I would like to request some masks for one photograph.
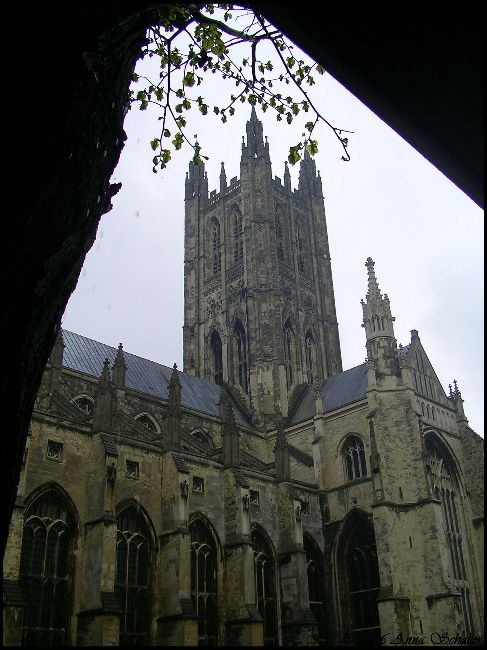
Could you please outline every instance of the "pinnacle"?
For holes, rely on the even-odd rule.
[[[365,266],[367,267],[368,277],[368,287],[367,298],[374,296],[381,297],[380,291],[374,269],[375,264],[371,257],[368,257]]]

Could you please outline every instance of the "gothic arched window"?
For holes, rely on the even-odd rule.
[[[210,345],[212,353],[213,371],[213,379],[215,383],[221,385],[223,382],[223,372],[222,349],[222,344],[220,336],[217,331],[213,331],[210,341]]]
[[[243,259],[243,221],[242,216],[238,207],[235,207],[234,213],[233,224],[234,246],[234,262],[238,262],[239,260]]]
[[[25,514],[20,563],[19,578],[23,598],[27,604],[23,634],[23,645],[50,645],[62,646],[69,644],[69,628],[72,600],[72,572],[73,560],[72,556],[75,531],[74,522],[62,500],[53,492],[47,492],[33,503],[27,510]]]
[[[367,475],[364,444],[362,440],[357,436],[350,436],[346,441],[343,447],[343,454],[345,462],[347,480],[350,481]]]
[[[284,327],[284,355],[287,390],[290,390],[294,383],[294,375],[293,368],[295,356],[295,341],[294,332],[289,321],[287,321]]]
[[[298,267],[299,272],[304,274],[306,272],[308,260],[306,238],[305,232],[305,228],[303,223],[298,221],[296,228],[297,257]]]
[[[349,620],[350,630],[354,645],[380,645],[380,627],[377,600],[380,587],[380,580],[375,539],[373,529],[367,522],[359,520],[351,531],[345,547],[344,559],[346,575],[347,593],[347,606],[348,612],[345,620]]]
[[[234,330],[235,350],[234,359],[236,366],[236,374],[239,384],[245,393],[248,393],[248,376],[247,353],[247,342],[245,330],[241,322],[238,319],[235,324]]]
[[[211,224],[211,238],[212,236],[211,245],[212,253],[213,269],[213,273],[216,274],[221,270],[221,246],[220,229],[220,225],[217,219],[212,219]]]
[[[134,506],[127,506],[117,517],[117,535],[115,593],[122,612],[120,619],[120,645],[148,645],[150,641],[150,573],[151,559],[150,536],[149,530],[143,518]]]
[[[148,429],[153,432],[157,432],[157,428],[154,422],[150,416],[146,414],[138,415],[135,419],[138,423],[142,425]]]
[[[87,415],[92,415],[94,410],[94,404],[92,399],[86,396],[82,396],[76,397],[73,401],[75,405]]]
[[[277,645],[277,619],[275,589],[275,572],[273,559],[271,550],[263,535],[258,530],[254,529],[251,534],[251,540],[254,556],[257,608],[263,620],[263,629],[264,645]]]
[[[451,561],[450,573],[453,580],[458,582],[457,586],[460,592],[466,634],[473,632],[470,598],[470,592],[467,581],[467,558],[464,553],[463,542],[464,537],[462,523],[458,505],[460,494],[459,486],[453,466],[446,454],[440,452],[434,444],[426,442],[426,464],[433,496],[441,502],[443,522]]]
[[[191,594],[198,618],[198,645],[218,645],[217,591],[217,556],[216,545],[212,535],[205,524],[200,519],[196,518],[189,525],[191,540]]]
[[[280,261],[284,261],[284,240],[282,220],[280,213],[276,213],[275,222],[276,237],[277,247],[277,256]]]
[[[309,329],[305,336],[305,356],[307,375],[307,379],[308,383],[313,383],[314,379],[317,375],[316,360],[316,349],[314,339],[312,334]]]
[[[304,548],[306,555],[309,605],[311,610],[317,621],[318,635],[318,641],[320,646],[325,645],[326,635],[325,602],[324,604],[324,581],[323,558],[319,550],[310,538],[306,533],[303,540]]]

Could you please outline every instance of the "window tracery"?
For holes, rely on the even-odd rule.
[[[54,492],[48,492],[35,501],[26,511],[21,551],[19,580],[24,600],[27,604],[23,634],[23,645],[68,645],[72,598],[72,555],[75,532],[74,522],[62,501]]]
[[[75,405],[87,415],[92,415],[94,411],[94,404],[92,400],[86,396],[80,396],[73,399]]]
[[[196,518],[189,525],[191,540],[191,594],[198,618],[198,639],[199,645],[218,645],[217,591],[217,557],[216,546],[212,534],[200,519]]]
[[[277,629],[275,589],[275,572],[271,549],[269,547],[263,535],[255,528],[251,534],[251,540],[254,556],[257,608],[263,620],[263,627],[264,645],[277,645]]]
[[[151,561],[150,534],[143,517],[139,514],[134,506],[128,506],[117,517],[116,575],[115,580],[115,593],[121,610],[119,639],[120,645],[148,645],[150,637],[149,631],[150,619],[150,567]]]
[[[303,540],[307,566],[308,588],[308,593],[310,610],[316,618],[318,631],[318,645],[325,645],[326,639],[325,599],[324,594],[324,579],[323,560],[321,555],[307,534],[305,534]]]
[[[343,454],[345,462],[347,480],[350,481],[367,475],[364,444],[362,440],[357,436],[350,436],[345,443],[343,449]]]
[[[144,426],[148,429],[153,432],[157,432],[157,428],[154,422],[150,416],[146,414],[142,414],[138,416],[135,419],[138,423]]]

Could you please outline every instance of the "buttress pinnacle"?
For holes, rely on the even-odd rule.
[[[381,297],[380,291],[374,269],[375,264],[371,257],[368,257],[365,266],[367,267],[368,277],[368,283],[367,300],[371,297],[376,296]]]

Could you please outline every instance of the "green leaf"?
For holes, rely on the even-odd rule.
[[[306,149],[310,155],[314,155],[314,154],[318,153],[318,144],[316,140],[310,140],[308,144],[306,144]]]
[[[311,132],[313,130],[314,126],[314,122],[309,121],[309,122],[306,123],[305,126],[306,129]]]
[[[299,145],[290,147],[288,159],[289,163],[292,165],[296,164],[301,158],[301,154],[299,152],[300,147],[301,149],[301,144]]]
[[[190,87],[194,86],[196,79],[195,81],[195,76],[193,72],[189,72],[184,76],[183,80],[183,84],[186,86]]]
[[[204,115],[206,115],[208,111],[208,106],[205,104],[201,104],[199,107],[200,112]]]
[[[155,138],[150,142],[151,147],[154,151],[158,148],[160,141],[159,139]]]

